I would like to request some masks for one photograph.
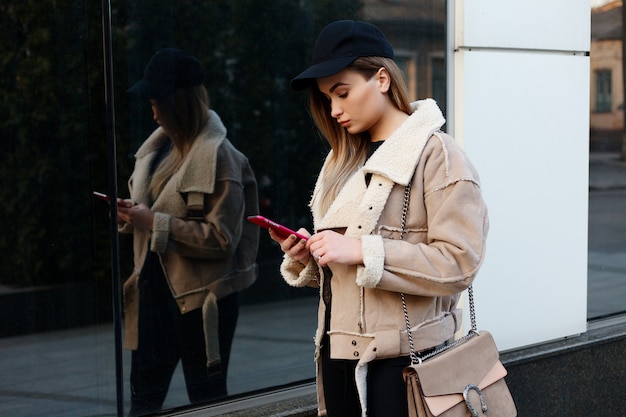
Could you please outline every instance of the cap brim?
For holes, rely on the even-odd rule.
[[[147,87],[147,83],[146,81],[142,79],[136,83],[127,90],[127,93],[129,93],[137,95],[143,97],[146,92]]]
[[[139,97],[147,99],[156,99],[165,97],[170,89],[165,86],[156,87],[151,83],[144,79],[142,79],[136,83],[127,90],[127,93],[133,94]]]
[[[331,76],[341,71],[358,58],[358,56],[348,56],[346,57],[341,57],[325,61],[312,65],[296,77],[291,82],[291,88],[296,91],[302,90],[310,86],[315,79]]]

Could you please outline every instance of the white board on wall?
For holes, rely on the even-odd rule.
[[[463,37],[462,46],[557,50],[589,51],[590,37],[590,0],[462,0],[463,14]]]
[[[461,128],[465,148],[480,173],[485,198],[490,211],[490,229],[486,259],[474,285],[479,327],[492,330],[499,348],[505,350],[543,342],[581,333],[586,330],[587,274],[588,161],[589,79],[589,57],[571,55],[505,51],[462,51],[464,65],[461,80],[463,84],[462,106],[464,124]]]

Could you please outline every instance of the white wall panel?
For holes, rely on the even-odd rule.
[[[588,51],[590,38],[590,0],[464,0],[457,2],[462,17],[458,22],[464,26],[459,46],[486,47],[499,47],[508,48]]]
[[[455,54],[457,79],[455,130],[480,173],[485,197],[489,206],[491,225],[486,259],[475,285],[479,327],[492,330],[500,350],[524,346],[580,333],[586,331],[587,270],[588,142],[589,58],[584,56],[508,51],[463,51]]]

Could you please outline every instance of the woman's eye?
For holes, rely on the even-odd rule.
[[[346,98],[348,96],[348,92],[344,92],[346,93],[339,94],[338,97],[341,98]]]

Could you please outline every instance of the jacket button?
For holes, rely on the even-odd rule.
[[[352,342],[351,342],[353,346],[356,346],[357,345],[357,341],[356,340],[352,340]]]
[[[353,353],[354,357],[358,357],[359,356],[359,352],[357,351],[356,351]]]

